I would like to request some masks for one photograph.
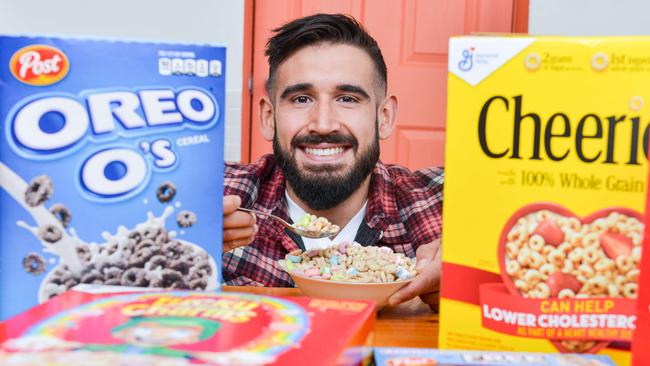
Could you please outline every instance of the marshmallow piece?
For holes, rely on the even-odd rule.
[[[296,263],[300,263],[302,261],[302,257],[294,255],[287,255],[286,258],[291,262]]]

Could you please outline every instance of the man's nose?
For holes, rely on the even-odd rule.
[[[327,135],[340,129],[340,123],[335,109],[329,102],[319,101],[312,111],[312,115],[310,117],[310,122],[308,127],[309,131],[321,135]]]

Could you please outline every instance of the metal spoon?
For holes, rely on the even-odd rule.
[[[306,230],[289,223],[281,218],[275,215],[255,210],[240,207],[236,210],[252,213],[256,215],[266,216],[276,220],[280,222],[284,226],[291,231],[301,236],[316,239],[328,237],[338,234],[339,230],[322,232],[320,231],[316,231]]]

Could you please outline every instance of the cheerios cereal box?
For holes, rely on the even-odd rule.
[[[636,323],[636,305],[644,229],[650,102],[650,37],[596,37],[592,38],[505,36],[484,36],[452,37],[449,50],[448,108],[444,210],[440,348],[607,354],[620,366],[630,364],[630,343]]]
[[[0,332],[0,365],[64,365],[68,366],[111,365],[163,366],[204,365],[216,366],[245,365],[303,365],[308,358],[310,366],[358,366],[364,362],[364,354],[371,350],[365,345],[375,321],[375,307],[372,301],[329,300],[301,297],[276,297],[227,292],[168,291],[139,293],[97,294],[91,289],[97,285],[80,285],[73,290],[7,320],[5,333]]]
[[[222,224],[225,47],[202,45],[44,37],[0,36],[0,321],[64,292],[79,283],[202,290],[219,289]]]

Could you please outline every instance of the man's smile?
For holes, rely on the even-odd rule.
[[[309,144],[299,145],[296,150],[308,161],[315,162],[338,162],[344,158],[349,154],[352,154],[353,150],[352,146],[347,144],[319,143],[321,144]]]

